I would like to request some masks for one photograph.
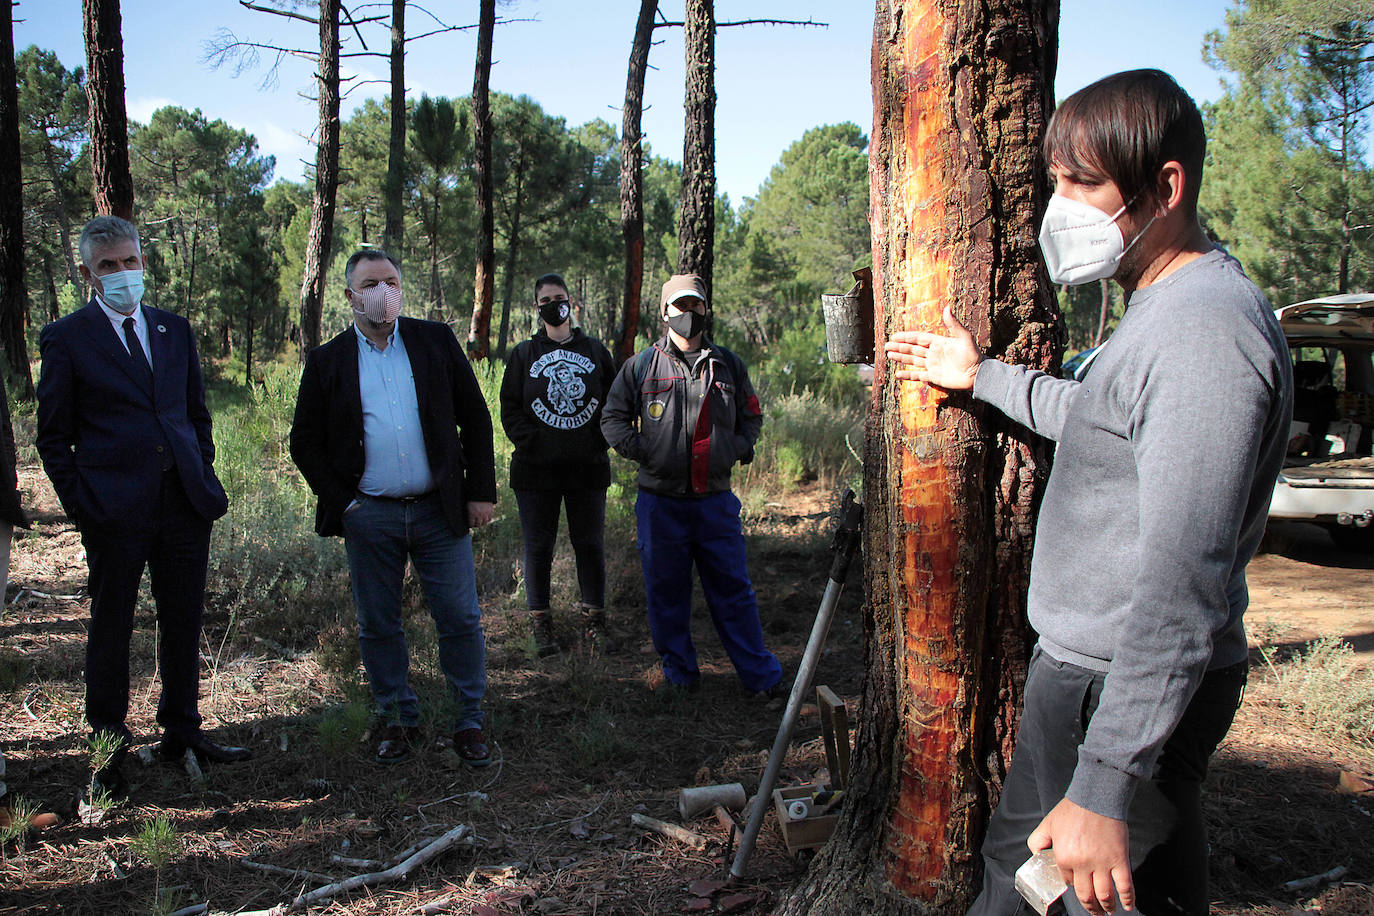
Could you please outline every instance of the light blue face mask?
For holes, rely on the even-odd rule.
[[[133,269],[106,274],[99,277],[102,288],[101,300],[109,307],[123,314],[129,314],[140,304],[144,291],[144,271],[140,269]]]

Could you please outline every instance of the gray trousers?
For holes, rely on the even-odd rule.
[[[1139,912],[1151,916],[1205,916],[1208,912],[1208,846],[1201,806],[1201,788],[1211,755],[1228,731],[1245,686],[1248,661],[1208,672],[1158,758],[1151,778],[1140,783],[1128,812],[1131,862]],[[1052,659],[1037,648],[1026,681],[1025,704],[1011,766],[982,848],[985,869],[983,889],[970,911],[970,916],[1033,916],[1034,912],[1014,888],[1014,871],[1031,856],[1026,843],[1030,833],[1064,796],[1077,764],[1077,752],[1101,695],[1105,675]],[[1068,914],[1085,914],[1072,889],[1063,898]]]

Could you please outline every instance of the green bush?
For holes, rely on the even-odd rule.
[[[767,413],[774,400],[794,393],[809,391],[819,394],[838,404],[863,402],[864,394],[855,366],[831,363],[828,357],[824,324],[819,318],[813,323],[791,327],[765,347],[761,347],[746,356],[751,375]]]
[[[854,472],[860,464],[854,455],[863,453],[863,401],[837,403],[826,397],[808,390],[783,396],[764,405],[765,419],[754,461],[744,469],[744,486],[756,487],[780,486],[785,489],[806,481],[819,480],[829,486]]]
[[[1353,740],[1366,747],[1374,746],[1374,670],[1359,665],[1352,646],[1339,637],[1331,636],[1316,640],[1282,664],[1275,665],[1273,649],[1261,650],[1276,677],[1278,702],[1294,711],[1315,730],[1341,741]]]
[[[312,638],[349,608],[345,557],[340,540],[320,538],[313,532],[315,500],[289,458],[287,442],[299,375],[299,367],[276,362],[264,367],[263,382],[251,387],[246,398],[234,403],[228,392],[215,392],[216,469],[229,497],[229,512],[213,528],[207,584],[207,612],[228,616],[230,626],[244,620],[254,632],[268,639],[296,642]]]

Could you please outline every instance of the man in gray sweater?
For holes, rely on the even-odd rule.
[[[1127,313],[1083,381],[1069,381],[983,357],[971,335],[946,308],[946,335],[897,331],[886,346],[900,378],[971,393],[1059,445],[1039,517],[1028,597],[1029,619],[1040,638],[1029,671],[1016,753],[983,848],[986,880],[973,914],[1031,913],[1013,888],[1013,873],[1032,851],[1052,847],[1070,892],[1064,896],[1071,912],[1111,913],[1119,905],[1153,915],[1207,913],[1207,847],[1199,794],[1210,756],[1229,728],[1246,680],[1247,646],[1241,618],[1248,601],[1244,571],[1262,536],[1272,488],[1284,454],[1292,404],[1291,368],[1285,339],[1263,294],[1246,278],[1238,263],[1209,242],[1198,221],[1196,208],[1205,144],[1202,121],[1191,98],[1165,73],[1146,69],[1109,76],[1069,97],[1057,110],[1047,131],[1044,154],[1056,186],[1039,237],[1052,280],[1064,284],[1113,277],[1127,295]]]

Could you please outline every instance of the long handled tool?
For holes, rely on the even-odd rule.
[[[781,724],[767,763],[744,834],[740,841],[730,872],[732,878],[744,878],[747,861],[752,852],[768,808],[768,801],[785,757],[804,697],[810,688],[818,658],[826,640],[832,617],[843,587],[852,558],[859,548],[862,519],[862,505],[856,501],[852,490],[847,490],[843,498],[839,523],[832,542],[834,556],[825,593],[822,598],[809,640],[795,678]]]

